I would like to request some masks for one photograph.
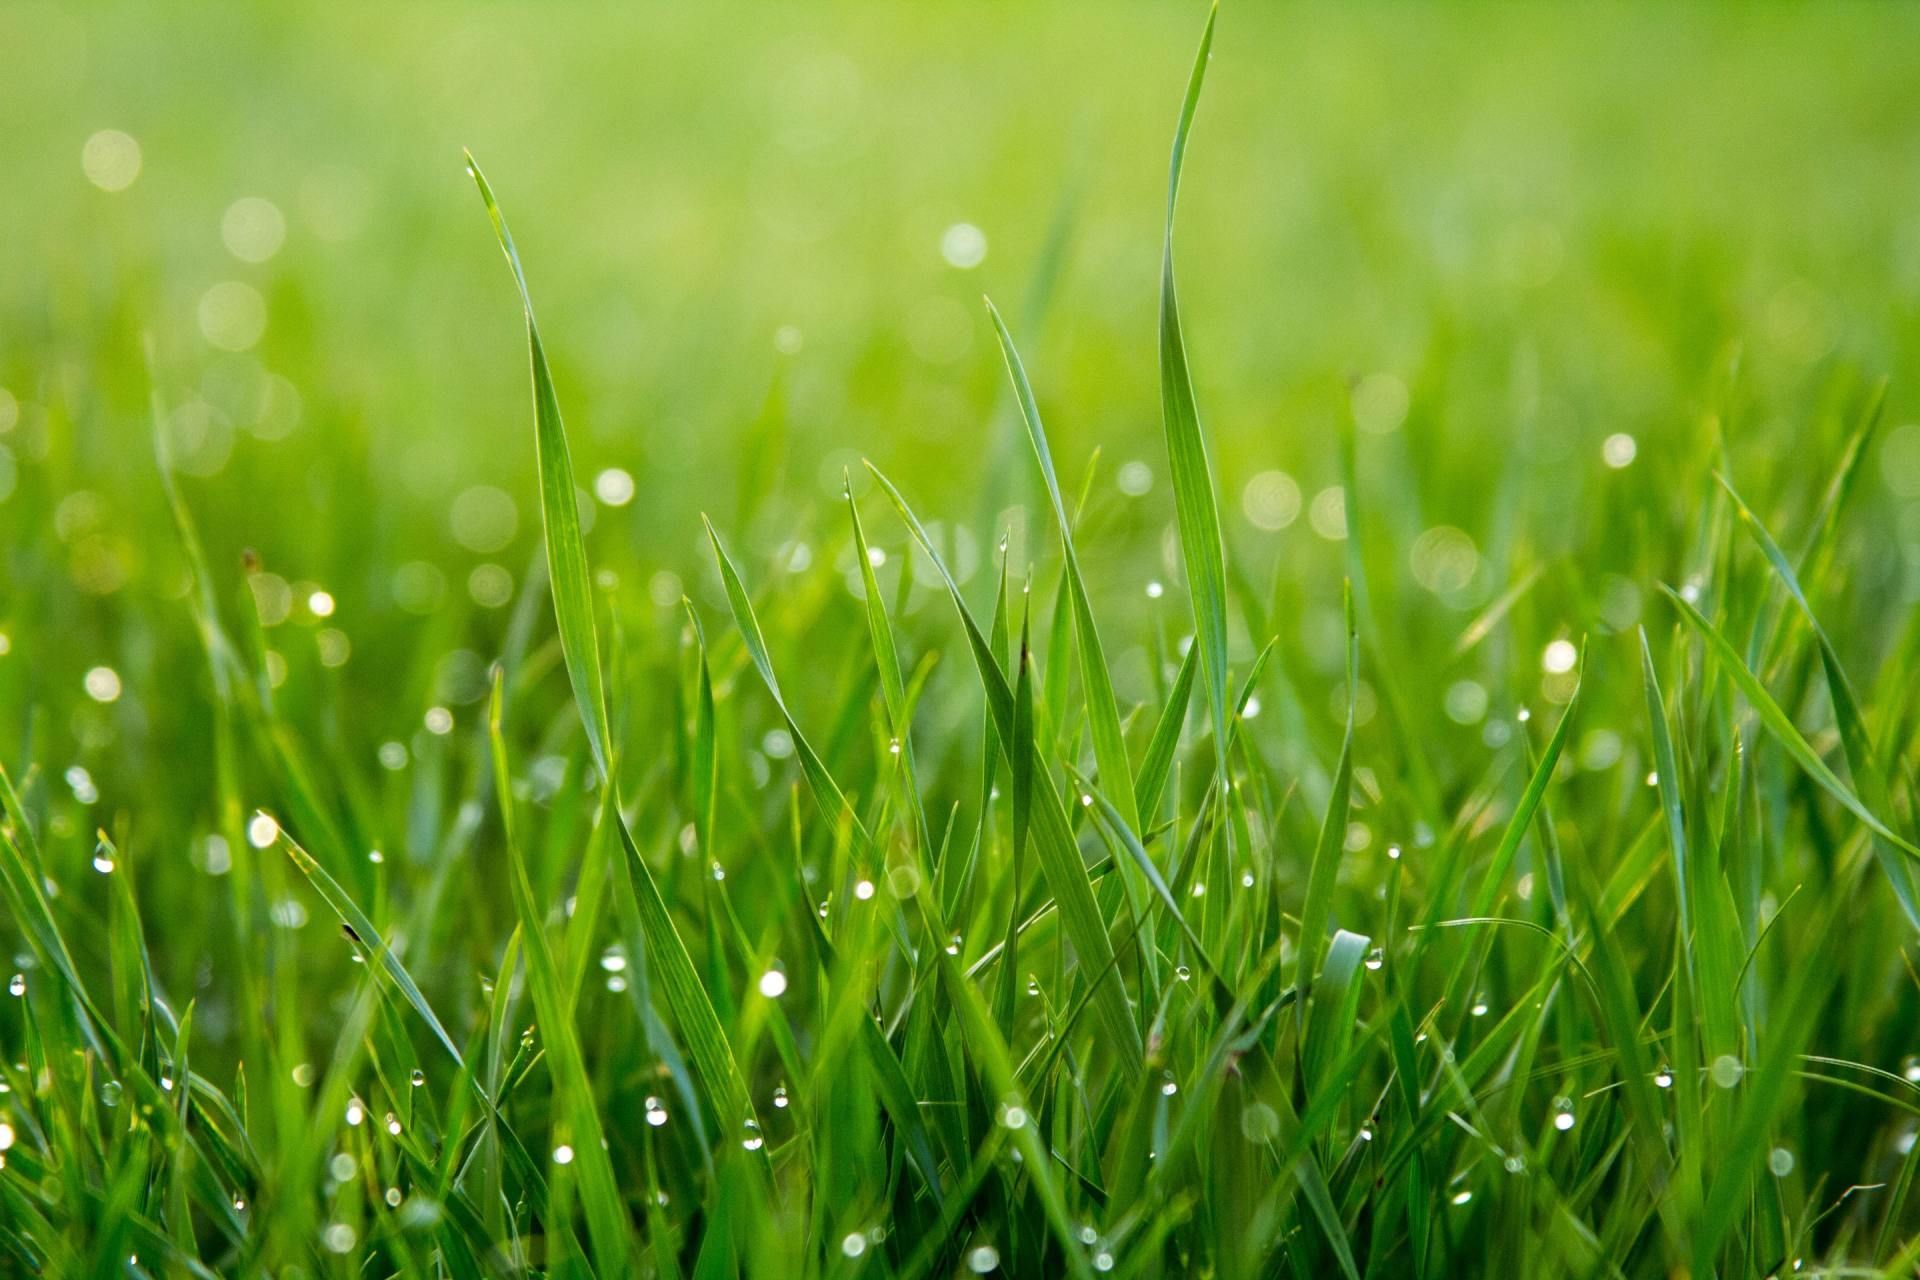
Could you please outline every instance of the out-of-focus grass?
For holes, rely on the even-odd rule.
[[[1903,11],[1228,9],[1187,159],[1174,247],[1197,427],[1160,341],[1168,144],[1201,15],[1182,6],[1062,8],[89,10],[18,5],[0,24],[0,759],[9,774],[1,935],[26,998],[0,1006],[0,1244],[14,1266],[332,1267],[459,1275],[532,1263],[561,1272],[1049,1271],[1766,1273],[1794,1263],[1907,1266],[1919,994],[1911,970],[1920,350],[1920,23]],[[462,171],[462,146],[484,158],[513,215],[558,395],[530,431],[526,334]]]

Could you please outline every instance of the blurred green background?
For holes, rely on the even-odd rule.
[[[191,639],[177,554],[152,461],[142,334],[151,334],[171,440],[217,567],[258,552],[279,673],[339,665],[329,699],[367,743],[413,730],[427,701],[477,697],[478,656],[496,652],[538,542],[522,320],[460,155],[471,146],[513,218],[555,363],[583,480],[617,467],[594,512],[594,556],[621,581],[620,608],[671,628],[680,585],[712,597],[697,512],[709,512],[758,569],[846,553],[834,507],[844,469],[872,456],[979,562],[1033,490],[979,295],[997,298],[1022,342],[1070,488],[1101,447],[1084,553],[1108,614],[1146,608],[1150,566],[1177,586],[1159,427],[1154,325],[1167,144],[1202,9],[1195,4],[1024,6],[968,3],[887,7],[449,6],[31,6],[0,11],[0,545],[1,706],[10,756],[43,731],[50,761],[127,734],[134,749],[168,742],[158,701]],[[1438,599],[1399,614],[1416,648],[1437,618],[1453,633],[1508,582],[1507,567],[1581,549],[1568,616],[1631,620],[1604,576],[1692,519],[1701,493],[1662,485],[1713,440],[1702,418],[1720,411],[1756,498],[1803,504],[1871,379],[1892,376],[1891,417],[1860,526],[1900,545],[1861,561],[1859,592],[1914,596],[1920,525],[1915,337],[1920,336],[1920,13],[1904,8],[1230,6],[1226,8],[1185,183],[1178,241],[1188,335],[1233,547],[1253,580],[1299,581],[1308,646],[1336,668],[1339,543],[1314,534],[1314,499],[1339,481],[1335,432],[1351,411],[1387,580],[1412,574]],[[67,703],[94,665],[109,665],[149,703],[26,729],[31,706]]]

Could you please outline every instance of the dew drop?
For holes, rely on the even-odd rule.
[[[776,1087],[772,1097],[772,1104],[777,1109],[786,1109],[789,1104],[789,1096],[786,1088],[783,1084]]]
[[[17,972],[12,975],[8,985],[8,992],[14,997],[19,998],[25,995],[27,984],[26,979],[23,973]]]
[[[1163,1096],[1172,1096],[1178,1092],[1178,1084],[1171,1072],[1165,1072],[1160,1087],[1160,1091]]]
[[[757,1121],[749,1117],[743,1123],[743,1135],[741,1141],[741,1145],[745,1150],[752,1151],[760,1150],[765,1143]]]
[[[1364,962],[1367,969],[1377,971],[1383,967],[1384,959],[1383,948],[1375,947],[1367,955]]]
[[[645,1101],[645,1119],[650,1126],[658,1128],[665,1125],[668,1121],[669,1116],[660,1099],[654,1096],[648,1096]]]
[[[1187,965],[1181,964],[1175,968],[1175,975],[1178,980],[1182,982],[1188,982],[1191,978],[1191,971]]]

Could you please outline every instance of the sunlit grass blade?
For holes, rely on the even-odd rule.
[[[1181,169],[1210,54],[1217,8],[1210,11],[1182,106],[1170,161],[1161,280],[1159,339],[1162,414],[1183,557],[1195,623],[1195,644],[1199,649],[1202,681],[1207,694],[1220,773],[1225,774],[1226,724],[1229,713],[1226,595],[1226,558],[1211,467],[1196,404],[1178,306],[1173,263],[1173,227]]]

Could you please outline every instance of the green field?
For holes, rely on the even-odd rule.
[[[1920,15],[1907,8],[1228,6],[1200,76],[1203,6],[938,4],[905,6],[6,6],[0,45],[0,974],[0,1275],[553,1276],[1914,1276],[1920,1267],[1920,428]]]

